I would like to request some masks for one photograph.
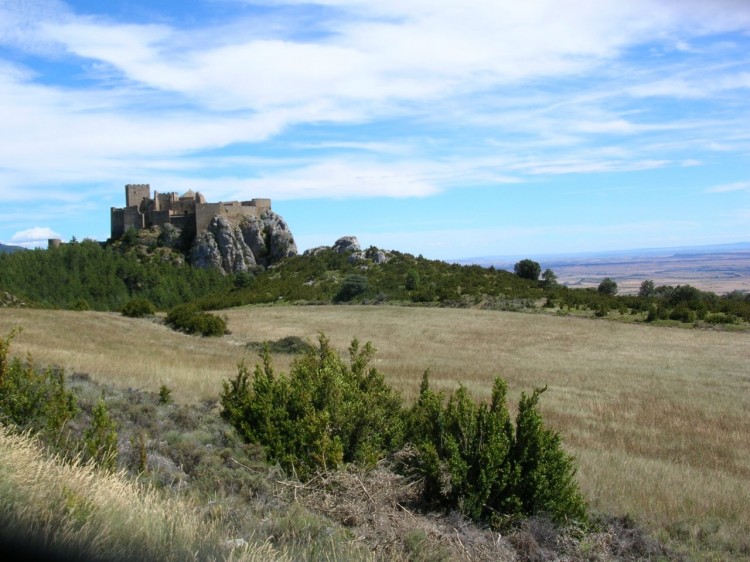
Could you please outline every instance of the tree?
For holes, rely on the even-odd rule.
[[[597,289],[598,293],[604,295],[612,296],[616,295],[618,291],[618,287],[616,282],[612,279],[607,277],[601,281]]]
[[[410,291],[414,290],[418,288],[420,282],[420,278],[419,274],[417,270],[412,268],[407,271],[406,275],[405,284],[405,288]]]
[[[542,287],[549,288],[557,285],[557,277],[555,273],[548,267],[542,274]]]
[[[649,298],[655,295],[655,283],[651,280],[644,280],[641,284],[639,290],[638,296],[642,298]]]
[[[529,259],[525,259],[516,263],[514,267],[514,273],[519,277],[526,279],[537,281],[541,273],[541,267],[539,263]]]
[[[355,297],[364,293],[368,290],[368,280],[366,276],[355,274],[350,274],[344,279],[338,292],[334,297],[334,302],[344,302],[352,300]]]

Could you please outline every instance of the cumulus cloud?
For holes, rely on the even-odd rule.
[[[49,239],[58,239],[62,236],[48,227],[34,227],[32,228],[17,232],[11,237],[10,242],[11,244],[29,248],[38,247],[46,247]]]

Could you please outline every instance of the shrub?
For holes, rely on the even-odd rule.
[[[694,322],[696,318],[696,312],[690,309],[687,303],[681,302],[670,312],[669,317],[671,319],[680,321],[686,323]]]
[[[585,504],[576,482],[574,460],[562,450],[559,434],[545,428],[536,404],[544,389],[537,389],[529,396],[522,394],[514,430],[506,403],[507,384],[501,379],[495,379],[490,405],[478,404],[471,400],[465,388],[459,388],[443,407],[444,395],[430,391],[428,378],[425,374],[417,401],[409,413],[408,436],[420,452],[416,466],[424,478],[424,493],[427,500],[449,509],[457,509],[472,519],[489,521],[496,525],[507,523],[520,516],[547,514],[558,522],[584,522],[586,517]]]
[[[75,301],[71,306],[71,310],[78,311],[88,311],[91,309],[90,305],[86,299],[80,298]]]
[[[263,446],[267,459],[305,479],[319,470],[332,469],[349,462],[370,466],[410,441],[419,453],[405,462],[408,470],[418,472],[422,478],[424,498],[431,503],[461,512],[471,518],[502,525],[523,516],[545,514],[559,522],[585,522],[587,510],[576,483],[574,459],[563,451],[558,433],[545,428],[537,404],[544,389],[537,389],[529,396],[522,394],[514,428],[506,402],[507,384],[499,378],[494,381],[491,404],[476,404],[463,386],[446,400],[443,394],[430,391],[428,374],[424,375],[418,400],[409,410],[402,410],[400,396],[385,383],[379,371],[367,367],[375,349],[368,343],[361,350],[356,339],[350,345],[348,366],[332,348],[328,340],[321,334],[318,348],[295,360],[288,375],[275,375],[267,347],[262,355],[262,365],[256,365],[253,377],[242,364],[235,379],[223,382],[221,416],[232,424],[246,441]]]
[[[412,291],[418,288],[420,281],[420,276],[417,270],[412,268],[407,271],[405,279],[405,288],[410,291]]]
[[[142,298],[135,298],[127,302],[120,310],[122,315],[127,317],[138,318],[155,314],[156,310],[153,304],[148,299]]]
[[[213,314],[200,311],[195,305],[189,304],[184,305],[180,305],[172,309],[167,315],[165,322],[174,329],[180,331],[190,334],[200,334],[204,336],[220,336],[226,334],[226,319]]]
[[[158,402],[162,405],[166,405],[172,403],[171,390],[165,385],[161,385],[158,393],[159,397]]]
[[[352,274],[346,276],[342,283],[340,288],[334,299],[335,302],[346,302],[350,301],[357,296],[366,292],[368,288],[368,278],[362,275]]]
[[[246,441],[262,445],[269,460],[304,477],[320,469],[336,468],[343,463],[355,462],[365,465],[371,465],[402,443],[401,397],[385,383],[382,375],[375,368],[367,368],[375,349],[368,343],[361,350],[356,339],[351,344],[348,366],[331,347],[328,339],[320,335],[318,349],[311,351],[294,361],[288,375],[275,376],[267,348],[262,355],[263,364],[256,366],[252,380],[246,367],[242,364],[235,379],[224,382],[221,398],[222,417],[231,423]]]
[[[87,457],[103,468],[113,471],[116,465],[118,448],[118,440],[115,423],[111,418],[106,404],[103,399],[100,399],[92,412],[92,417],[90,427],[84,432],[84,449]]]
[[[35,432],[43,432],[54,438],[58,437],[65,424],[77,414],[78,409],[74,395],[64,388],[64,373],[58,369],[49,369],[37,371],[30,356],[23,362],[9,357],[10,343],[21,330],[15,329],[5,338],[0,337],[0,422],[14,424],[23,429],[29,429]]]
[[[269,352],[279,354],[298,354],[307,353],[316,349],[310,344],[298,336],[287,336],[277,340],[263,343],[257,342],[248,342],[247,347],[261,352],[267,346]]]

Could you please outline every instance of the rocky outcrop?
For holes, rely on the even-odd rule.
[[[342,254],[348,252],[359,252],[361,249],[358,240],[355,236],[345,236],[338,239],[334,244],[333,248],[337,253]]]
[[[191,251],[191,261],[195,267],[212,268],[218,268],[227,273],[236,273],[245,271],[256,264],[252,251],[245,242],[239,226],[235,225],[226,217],[218,216],[212,219],[208,226],[207,231],[197,236]]]
[[[333,246],[318,246],[304,251],[303,256],[314,256],[326,251],[331,250],[340,254],[348,254],[347,262],[351,264],[359,262],[370,262],[375,265],[380,265],[386,263],[393,255],[389,253],[374,247],[371,247],[364,251],[361,248],[358,239],[354,236],[345,236],[338,239]]]
[[[243,272],[258,265],[267,266],[273,265],[283,258],[297,255],[297,249],[292,234],[283,218],[271,211],[265,211],[260,218],[243,217],[238,225],[226,217],[218,216],[213,218],[204,234],[197,236],[191,250],[191,262],[198,267],[216,267],[227,273]]]
[[[13,295],[5,291],[0,291],[0,307],[25,307],[27,303],[25,303]]]
[[[260,218],[246,217],[242,220],[240,226],[244,240],[251,250],[257,263],[264,266],[272,265],[284,258],[297,255],[297,248],[291,232],[286,222],[282,217],[271,211],[265,211]]]
[[[318,246],[306,250],[303,252],[303,256],[315,256],[320,254],[328,250],[330,250],[330,246]]]

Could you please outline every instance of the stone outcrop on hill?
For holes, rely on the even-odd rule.
[[[0,291],[0,307],[25,307],[27,303],[25,303],[13,295],[5,291]]]
[[[265,211],[260,218],[244,217],[237,224],[226,217],[218,216],[213,218],[205,232],[197,236],[191,249],[191,262],[195,267],[216,267],[227,273],[243,272],[257,265],[268,266],[273,265],[283,258],[297,255],[297,249],[292,234],[283,218],[271,211]]]
[[[337,239],[333,246],[320,246],[308,249],[302,254],[305,256],[314,256],[327,250],[332,250],[340,254],[348,253],[348,262],[351,263],[370,261],[376,265],[386,263],[393,255],[374,247],[362,251],[358,239],[354,236],[345,236]]]
[[[333,248],[337,253],[342,254],[346,252],[359,252],[361,249],[358,239],[354,236],[345,236],[338,239],[334,244]]]
[[[239,225],[241,230],[244,241],[248,244],[257,263],[264,266],[272,265],[284,258],[297,255],[297,248],[292,234],[286,222],[282,217],[271,211],[265,211],[260,218],[248,217],[244,218]]]

